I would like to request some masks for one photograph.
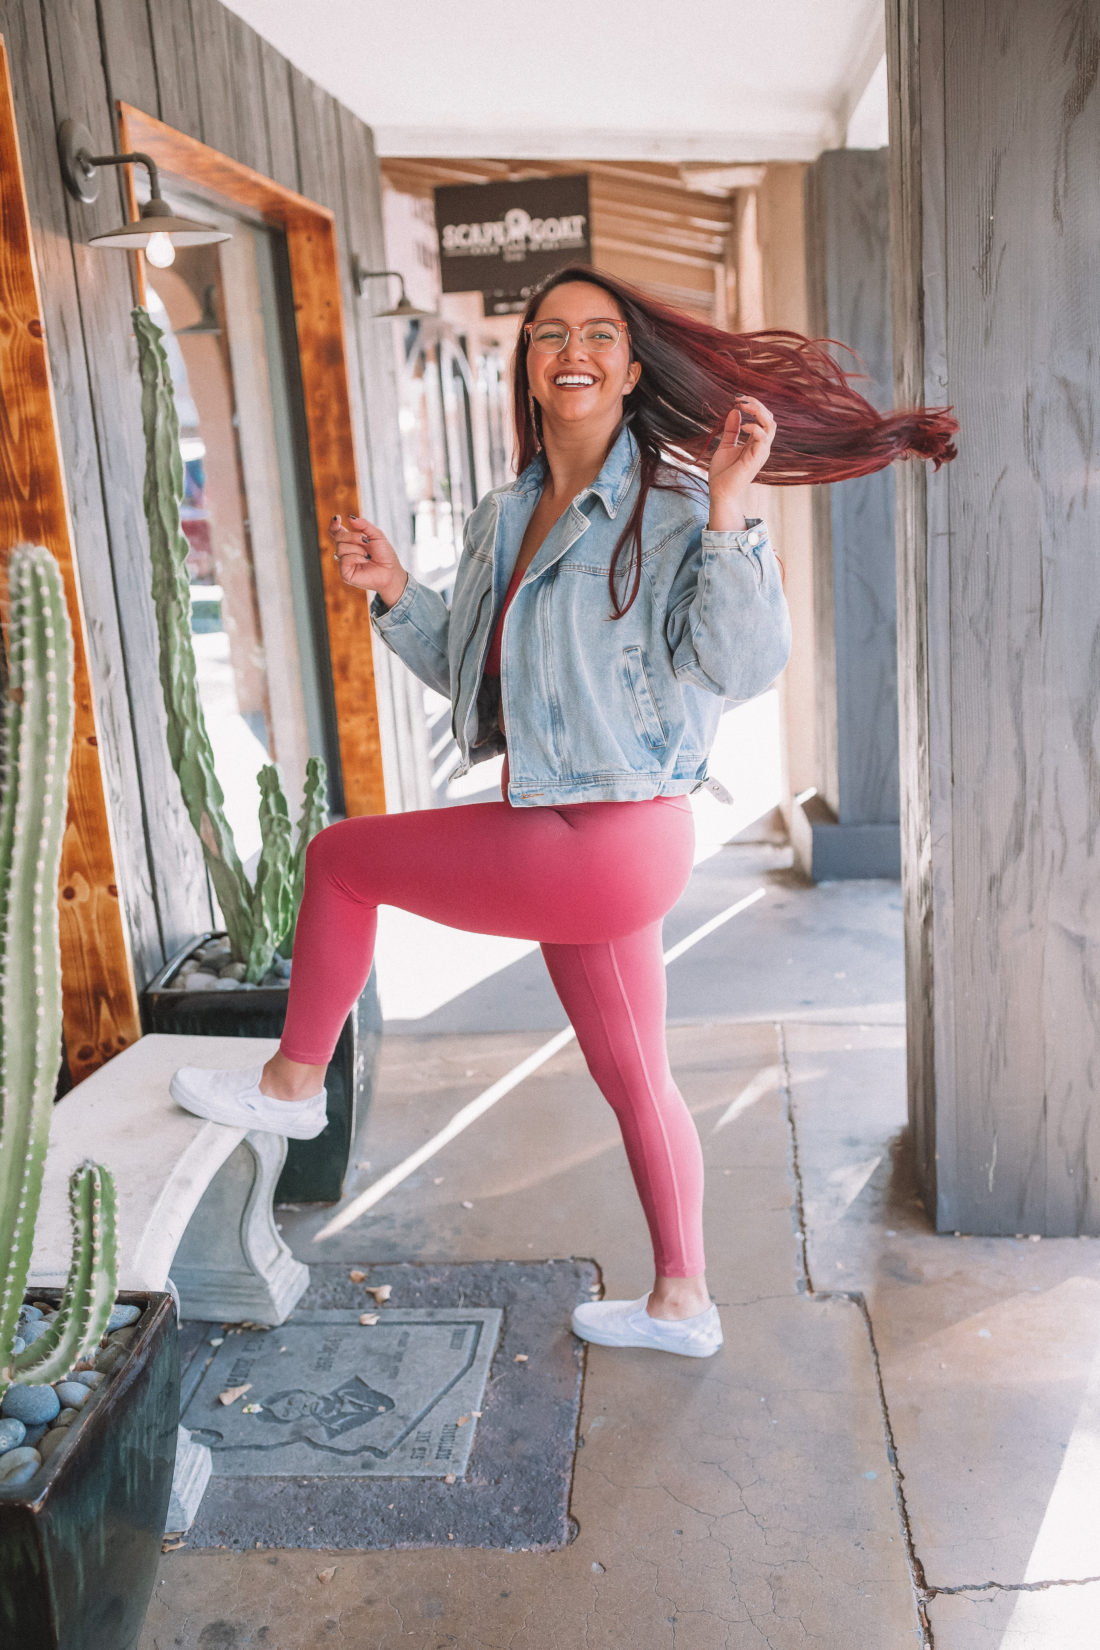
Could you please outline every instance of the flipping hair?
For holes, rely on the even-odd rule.
[[[540,410],[531,395],[523,326],[531,321],[548,293],[564,283],[583,282],[599,286],[613,298],[628,326],[632,360],[640,362],[641,376],[629,398],[626,417],[640,453],[640,491],[615,548],[609,575],[613,616],[622,617],[639,593],[642,563],[642,522],[648,494],[653,487],[686,491],[693,478],[670,467],[668,460],[705,467],[738,395],[758,396],[775,416],[777,428],[771,451],[757,478],[762,483],[785,486],[838,481],[872,473],[905,456],[931,460],[936,469],[956,456],[957,422],[947,408],[880,413],[851,385],[857,374],[845,371],[824,346],[833,340],[812,340],[794,331],[775,329],[730,334],[675,310],[629,284],[584,265],[574,263],[555,272],[534,291],[523,315],[512,365],[517,469],[523,471],[542,447]],[[625,580],[619,564],[628,544],[631,548]]]

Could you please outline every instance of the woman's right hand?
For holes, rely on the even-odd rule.
[[[344,583],[379,595],[386,607],[392,607],[404,592],[408,577],[394,549],[382,531],[364,518],[352,516],[345,521],[339,516],[332,516],[328,530],[340,568],[340,575]]]

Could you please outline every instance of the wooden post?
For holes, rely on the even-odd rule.
[[[896,877],[900,875],[895,557],[894,552],[894,476],[888,471],[813,490],[815,653],[818,775],[815,794],[792,810],[792,838],[802,868],[816,880],[840,877]],[[881,408],[892,402],[887,151],[834,150],[825,152],[806,173],[806,235],[811,332],[850,345],[858,359],[840,353],[841,364],[868,374],[859,390]]]
[[[903,870],[906,927],[910,1111],[923,1194],[939,1228],[978,1233],[1100,1234],[1100,589],[1096,342],[1100,334],[1100,213],[1095,158],[1100,141],[1100,29],[1090,0],[889,0],[895,331],[898,400],[954,404],[961,426],[959,460],[935,476],[902,465],[897,482]]]
[[[122,918],[87,657],[82,610],[63,474],[6,52],[0,40],[0,381],[5,385],[0,426],[0,566],[5,576],[11,550],[20,542],[40,543],[52,552],[61,567],[74,637],[75,723],[70,777],[68,823],[63,845],[59,894],[65,1050],[72,1079],[77,1082],[140,1036],[136,992],[125,925]]]

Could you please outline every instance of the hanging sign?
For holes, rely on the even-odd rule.
[[[437,187],[434,192],[443,292],[482,291],[486,314],[502,314],[521,310],[535,285],[567,262],[591,263],[588,177],[584,174],[535,179]]]

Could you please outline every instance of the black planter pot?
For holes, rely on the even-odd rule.
[[[289,1140],[286,1162],[276,1188],[276,1202],[333,1203],[340,1199],[357,1132],[362,1128],[373,1092],[382,1021],[373,969],[355,1010],[346,1021],[326,1075],[328,1127],[314,1141]],[[260,988],[250,991],[183,991],[168,988],[173,977],[183,963],[200,947],[221,935],[209,931],[190,942],[172,957],[141,996],[142,1020],[146,1031],[178,1034],[278,1038],[282,1033],[287,1001],[286,988]]]
[[[179,1348],[174,1306],[169,1295],[124,1293],[117,1298],[144,1309],[128,1356],[92,1396],[81,1419],[31,1482],[10,1490],[0,1483],[0,1643],[23,1650],[135,1650],[155,1581],[171,1491],[179,1412]],[[41,1290],[33,1298],[57,1300],[57,1291]]]

